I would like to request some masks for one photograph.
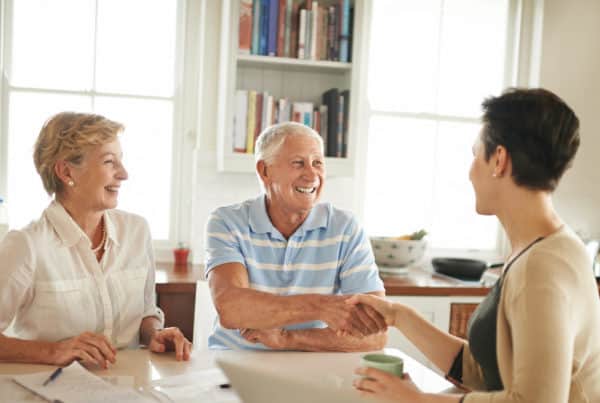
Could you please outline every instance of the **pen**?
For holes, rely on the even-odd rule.
[[[43,386],[45,386],[49,383],[54,380],[60,375],[62,371],[62,367],[59,367],[44,381]]]
[[[219,386],[219,388],[223,389],[227,389],[231,387],[232,386],[228,383],[225,383],[217,385]]]

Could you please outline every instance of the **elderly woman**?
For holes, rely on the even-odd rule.
[[[483,127],[474,147],[470,178],[475,192],[477,213],[498,217],[509,239],[512,249],[500,278],[470,319],[467,342],[436,329],[409,307],[368,296],[359,296],[348,302],[369,304],[381,313],[388,324],[398,327],[442,372],[473,391],[463,395],[428,395],[420,392],[408,378],[393,377],[374,369],[360,368],[356,372],[367,377],[355,382],[355,386],[366,394],[390,401],[405,402],[526,402],[531,403],[600,402],[600,302],[589,259],[582,243],[564,223],[553,208],[551,195],[563,174],[571,164],[579,145],[579,121],[573,111],[556,95],[544,89],[513,89],[484,101]]]
[[[44,124],[35,145],[34,162],[46,191],[55,197],[40,218],[19,231],[10,231],[0,245],[0,307],[0,331],[4,332],[12,322],[15,338],[0,334],[0,361],[65,365],[76,359],[87,365],[107,367],[109,362],[115,363],[118,348],[137,345],[140,341],[156,353],[174,349],[178,360],[189,359],[191,345],[177,328],[163,329],[163,314],[155,305],[154,267],[150,231],[144,218],[115,209],[121,184],[129,177],[122,162],[122,152],[118,137],[123,129],[122,125],[98,115],[66,112],[57,114]]]

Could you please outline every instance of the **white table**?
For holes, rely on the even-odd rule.
[[[355,376],[352,371],[360,365],[360,357],[365,353],[319,353],[297,352],[198,351],[193,353],[189,362],[177,362],[172,353],[162,354],[155,354],[143,349],[138,350],[122,350],[117,352],[117,362],[106,370],[92,368],[92,372],[99,376],[132,376],[136,387],[148,388],[153,382],[206,370],[215,367],[215,358],[222,357],[230,361],[250,362],[258,369],[276,370],[280,373],[285,373],[295,377],[318,379],[325,377],[335,377],[342,380],[350,389],[352,380]],[[429,391],[440,391],[450,389],[451,385],[439,375],[396,349],[386,349],[385,353],[401,356],[405,362],[405,369],[420,388]],[[0,363],[0,375],[11,375],[53,370],[55,367],[44,365]],[[0,396],[6,396],[2,389],[7,387],[7,383],[0,383]]]

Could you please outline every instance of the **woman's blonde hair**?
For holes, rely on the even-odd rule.
[[[106,144],[115,140],[118,134],[124,130],[124,126],[120,123],[108,119],[101,115],[71,112],[62,112],[53,116],[45,122],[39,134],[35,144],[33,157],[36,169],[41,178],[46,192],[51,196],[56,193],[60,193],[63,188],[62,182],[55,172],[55,166],[58,161],[64,160],[77,165],[81,163],[85,154],[91,147]]]

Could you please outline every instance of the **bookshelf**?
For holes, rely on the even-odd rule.
[[[238,50],[239,0],[223,0],[221,4],[221,51],[219,57],[219,71],[217,117],[217,167],[220,172],[255,173],[255,167],[253,155],[233,151],[233,132],[235,109],[235,92],[240,89],[245,90],[267,91],[275,98],[287,98],[292,102],[311,102],[319,106],[322,102],[322,94],[330,88],[337,88],[341,90],[350,90],[350,106],[348,118],[347,143],[348,144],[346,157],[326,157],[327,175],[331,177],[354,177],[358,144],[357,137],[361,120],[357,111],[361,110],[360,102],[364,82],[361,72],[365,69],[358,62],[367,58],[361,51],[366,48],[360,34],[365,28],[365,19],[363,13],[364,0],[350,1],[354,9],[352,56],[351,62],[344,62],[324,60],[312,60],[249,54],[240,54]],[[319,4],[328,5],[335,1],[320,1]]]

